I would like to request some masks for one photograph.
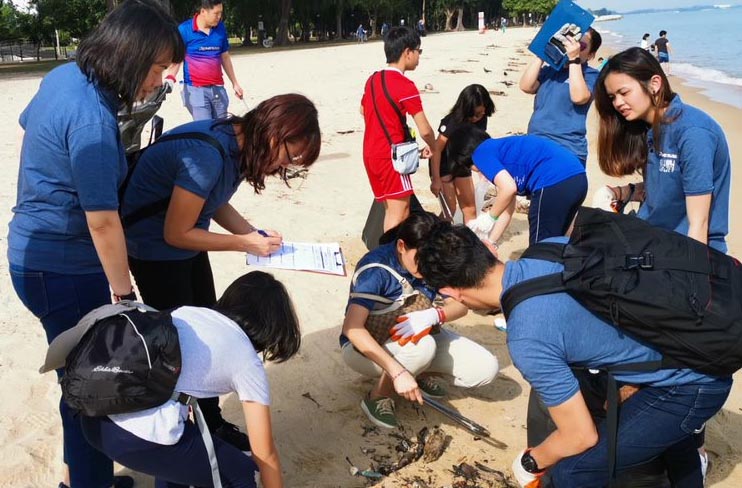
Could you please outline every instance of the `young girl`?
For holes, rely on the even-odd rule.
[[[487,127],[487,120],[495,111],[495,106],[488,92],[482,85],[472,84],[463,89],[451,111],[441,121],[438,129],[439,133],[436,143],[436,148],[432,155],[430,168],[431,184],[431,191],[438,196],[441,190],[452,219],[457,207],[457,200],[465,223],[475,218],[478,210],[475,206],[475,194],[471,171],[462,171],[460,175],[453,176],[445,148],[450,134],[460,126],[471,124],[486,132]]]
[[[576,156],[564,147],[548,139],[537,136],[514,136],[492,139],[483,131],[470,126],[460,128],[452,134],[448,146],[448,156],[451,162],[453,175],[469,170],[474,166],[497,187],[497,197],[492,207],[474,220],[469,222],[468,226],[495,247],[509,224],[515,209],[517,195],[532,196],[529,211],[529,243],[532,244],[546,238],[564,235],[571,221],[586,195],[587,183],[585,169]]]
[[[441,328],[441,324],[463,317],[467,312],[467,307],[450,298],[444,298],[442,307],[433,306],[436,291],[426,286],[417,270],[416,255],[417,249],[436,225],[444,225],[431,213],[414,213],[399,226],[395,241],[381,246],[366,254],[359,262],[352,281],[349,300],[340,340],[344,360],[353,370],[366,376],[380,377],[375,386],[361,402],[361,408],[373,423],[382,427],[393,428],[398,426],[392,397],[395,392],[408,400],[422,403],[422,391],[433,397],[445,396],[445,388],[429,374],[451,375],[456,386],[467,388],[486,385],[493,380],[498,370],[498,360],[483,347],[468,339]]]
[[[291,300],[284,286],[269,274],[257,271],[242,276],[230,285],[213,309],[184,306],[171,312],[178,334],[183,366],[174,390],[198,397],[236,393],[241,403],[252,447],[251,457],[217,437],[213,439],[221,481],[224,487],[256,487],[257,472],[264,488],[279,488],[283,486],[280,462],[272,433],[269,385],[262,361],[284,362],[299,351],[301,335]],[[173,488],[183,486],[213,486],[209,459],[198,427],[188,419],[188,407],[171,399],[162,406],[139,412],[101,417],[81,417],[85,436],[91,444],[112,459],[131,469],[154,476],[158,485]]]
[[[599,147],[599,164],[605,174],[618,177],[640,173],[644,182],[613,188],[616,199],[622,202],[629,200],[643,202],[637,215],[657,226],[685,234],[723,252],[727,250],[725,239],[728,229],[730,178],[730,154],[723,130],[711,117],[694,107],[684,104],[678,95],[673,92],[659,62],[648,52],[640,48],[631,48],[612,57],[601,73],[596,89],[596,105],[600,118]]]

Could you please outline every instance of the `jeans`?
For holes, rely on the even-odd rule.
[[[222,86],[215,85],[206,87],[195,87],[187,84],[183,84],[182,96],[184,105],[191,114],[194,120],[218,119],[225,118],[228,114],[229,101],[226,89]]]
[[[617,473],[646,463],[668,452],[668,457],[675,459],[689,454],[694,461],[682,466],[668,467],[670,480],[673,487],[701,488],[703,484],[699,467],[699,460],[693,433],[722,408],[732,386],[730,379],[720,379],[708,384],[697,384],[668,387],[645,387],[637,392],[621,405],[619,413],[617,452]],[[550,471],[553,486],[557,488],[593,488],[608,485],[606,423],[601,420],[598,424],[599,443],[583,453],[564,459],[555,465]]]
[[[83,420],[82,426],[86,437],[93,446],[105,453],[117,462],[133,470],[156,477],[155,487],[160,488],[185,488],[189,486],[208,487],[212,486],[212,473],[207,453],[198,427],[191,422],[186,422],[183,435],[175,445],[163,445],[144,440],[119,427],[107,417],[88,417]],[[222,483],[225,488],[255,488],[258,469],[252,458],[218,438],[212,438]]]
[[[25,306],[41,321],[49,343],[61,333],[75,326],[80,319],[91,310],[111,302],[108,282],[103,272],[99,273],[80,275],[67,275],[38,271],[11,264],[10,269],[12,283],[17,294]],[[81,417],[61,399],[59,409],[63,427],[64,462],[69,466],[71,488],[106,488],[111,486],[113,481],[113,465],[111,460],[88,444],[82,433],[80,422]],[[60,378],[64,370],[57,370],[57,374]]]

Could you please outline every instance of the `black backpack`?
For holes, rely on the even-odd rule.
[[[63,397],[69,406],[87,416],[99,416],[140,411],[161,405],[174,397],[175,386],[181,370],[181,355],[177,331],[168,312],[145,311],[134,309],[106,317],[96,321],[67,356],[64,375],[61,380]]]
[[[655,227],[636,217],[583,207],[578,213],[573,232],[567,244],[539,243],[528,248],[522,257],[564,263],[563,272],[527,280],[508,289],[501,298],[502,309],[506,316],[523,300],[538,295],[566,292],[597,316],[661,352],[663,360],[643,365],[645,370],[665,368],[691,368],[703,373],[716,376],[729,376],[742,367],[742,267],[739,261],[684,235]]]

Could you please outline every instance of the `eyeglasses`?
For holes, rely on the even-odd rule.
[[[413,51],[417,51],[421,56],[423,52],[423,49],[421,48],[415,48],[417,49],[413,49]]]
[[[291,156],[287,143],[287,141],[284,141],[284,147],[286,154],[287,158],[287,162],[285,165],[281,165],[276,172],[276,173],[288,187],[289,173],[294,174],[298,169],[299,163],[303,158],[303,154],[296,156]]]
[[[582,51],[588,48],[588,44],[587,43],[583,41],[579,41],[580,49]]]

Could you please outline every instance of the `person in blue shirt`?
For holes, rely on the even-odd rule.
[[[81,42],[76,61],[56,68],[45,76],[38,91],[19,117],[24,130],[16,199],[8,237],[8,258],[13,286],[21,301],[41,322],[49,342],[62,332],[72,327],[89,311],[111,301],[111,291],[115,300],[135,297],[129,275],[125,240],[118,213],[118,188],[126,176],[127,165],[117,126],[117,112],[122,105],[130,110],[133,104],[146,98],[161,86],[163,74],[170,64],[184,59],[184,47],[173,19],[152,0],[130,0],[111,12],[92,33]],[[63,486],[109,488],[114,484],[112,462],[89,445],[82,435],[78,419],[62,401],[60,407],[64,438],[64,461],[70,469]]]
[[[491,208],[467,224],[495,247],[509,224],[515,211],[516,195],[531,196],[529,212],[529,240],[531,244],[549,237],[564,235],[586,195],[587,183],[585,168],[573,154],[561,146],[545,138],[536,136],[513,136],[491,139],[487,133],[473,126],[463,126],[450,135],[447,147],[452,175],[466,174],[474,166],[497,187],[497,197]]]
[[[584,389],[571,367],[599,369],[604,366],[661,359],[660,352],[620,331],[610,323],[600,319],[566,293],[534,296],[521,302],[509,314],[507,346],[514,365],[546,405],[556,429],[542,441],[519,453],[513,463],[513,473],[520,486],[538,487],[541,476],[547,471],[555,488],[592,488],[609,485],[606,424],[604,419],[592,418]],[[664,369],[651,372],[615,372],[616,380],[632,387],[623,389],[618,423],[617,472],[621,473],[652,460],[670,450],[682,452],[695,451],[694,432],[723,407],[732,385],[732,377],[714,377],[687,369]],[[500,296],[509,288],[528,279],[561,271],[561,264],[530,258],[501,263],[469,228],[442,223],[432,230],[416,254],[418,270],[428,284],[472,309],[489,310],[500,308]],[[673,486],[702,486],[701,474],[688,469],[678,473]],[[556,242],[566,242],[566,237],[551,239]]]
[[[184,105],[191,114],[194,120],[215,119],[227,117],[229,101],[224,85],[222,68],[232,84],[235,95],[240,99],[244,99],[244,92],[237,79],[229,51],[229,40],[225,25],[222,20],[224,6],[222,0],[200,0],[198,14],[180,24],[179,30],[186,47],[184,65],[182,98]],[[170,68],[166,77],[167,83],[174,84],[180,67],[179,62]]]
[[[610,58],[602,72],[596,87],[596,107],[600,116],[599,163],[603,172],[610,176],[620,177],[640,173],[644,180],[636,185],[612,188],[618,201],[642,201],[638,216],[659,227],[685,234],[722,252],[728,251],[725,239],[728,232],[731,159],[725,135],[720,125],[704,112],[683,102],[672,90],[659,62],[645,49],[631,48]]]
[[[444,297],[442,306],[433,306],[437,291],[425,284],[417,271],[416,257],[417,249],[440,219],[430,213],[414,212],[395,229],[390,230],[384,237],[393,236],[392,241],[378,247],[361,258],[354,273],[340,341],[343,359],[350,368],[365,376],[379,378],[374,387],[361,402],[361,408],[372,423],[385,428],[396,428],[398,423],[394,410],[393,396],[395,392],[407,400],[422,403],[421,390],[431,397],[439,398],[445,395],[445,387],[437,380],[436,375],[452,376],[455,386],[470,388],[489,384],[497,374],[498,362],[494,355],[475,342],[440,327],[443,323],[453,321],[466,315],[467,309],[455,300]]]
[[[565,48],[569,60],[565,69],[558,71],[547,65],[540,58],[535,58],[527,67],[520,79],[519,87],[524,93],[536,95],[534,102],[534,111],[528,124],[528,134],[546,137],[562,145],[575,154],[585,167],[588,153],[588,147],[586,135],[586,118],[593,98],[592,94],[599,72],[586,64],[593,59],[602,42],[602,38],[598,32],[591,28],[577,41],[567,35]]]
[[[282,238],[278,231],[257,229],[228,202],[243,181],[249,183],[257,195],[264,189],[266,176],[277,175],[286,178],[288,166],[310,167],[319,155],[321,140],[316,108],[310,100],[299,94],[284,94],[267,99],[242,117],[235,116],[219,121],[195,121],[176,128],[164,135],[194,133],[212,138],[212,142],[194,138],[161,140],[143,152],[124,192],[122,210],[131,269],[144,302],[158,309],[167,309],[188,305],[210,307],[216,302],[216,294],[208,251],[236,251],[265,256],[281,248]],[[250,449],[246,437],[221,417],[217,398],[199,400],[207,423],[214,434],[244,450]],[[209,231],[211,221],[218,223],[228,234]],[[157,201],[166,203],[158,208]],[[154,212],[142,212],[152,207]],[[144,218],[133,218],[137,213]]]

